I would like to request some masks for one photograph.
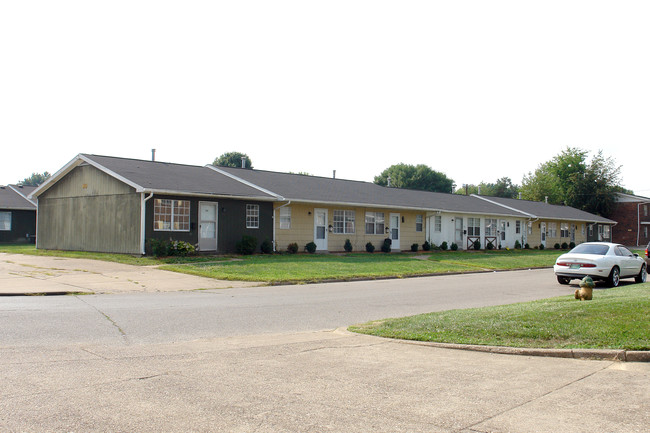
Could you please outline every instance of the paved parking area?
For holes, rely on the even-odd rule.
[[[89,293],[94,294],[136,292],[160,292],[205,289],[216,289],[257,286],[261,283],[218,280],[161,270],[155,267],[135,266],[94,260],[0,253],[0,295],[34,294],[45,293]]]

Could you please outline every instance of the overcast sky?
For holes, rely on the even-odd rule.
[[[519,185],[523,176],[571,145],[594,153],[600,149],[622,166],[623,186],[650,197],[648,176],[650,140],[650,1],[357,1],[71,1],[54,1],[4,1],[0,6],[0,184],[15,183],[35,172],[55,172],[80,152],[150,160],[152,147],[157,149],[157,160],[203,166],[228,150],[248,153],[257,169],[311,173],[318,175],[368,181],[394,163],[425,164],[455,180],[456,184],[492,182],[506,175]]]

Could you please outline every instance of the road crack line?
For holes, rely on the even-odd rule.
[[[93,305],[87,302],[78,296],[74,297],[87,305],[92,308],[99,313],[106,319],[115,327],[122,337],[126,345],[130,345],[131,343],[127,335],[121,327],[108,315]]]
[[[551,390],[536,397],[535,397],[485,418],[475,423],[455,431],[460,432],[469,430],[474,432],[482,432],[485,430],[474,430],[477,426],[513,410],[517,409],[550,395],[597,374],[611,367],[612,363],[608,363],[608,365],[589,374],[578,378],[559,387]]]

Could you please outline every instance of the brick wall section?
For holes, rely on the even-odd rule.
[[[626,245],[633,246],[637,245],[638,215],[638,203],[632,202],[617,202],[614,212],[609,218],[619,223],[613,227],[613,242],[620,243]],[[640,211],[640,218],[641,222],[650,222],[650,204],[642,205]],[[642,223],[639,238],[639,246],[646,246],[650,240],[650,236],[644,236],[644,227],[648,227],[648,232],[650,232],[650,225],[643,225]],[[648,206],[648,216],[644,216],[644,206]]]

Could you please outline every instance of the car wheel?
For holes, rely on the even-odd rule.
[[[640,272],[635,278],[635,282],[638,283],[645,283],[647,279],[647,271],[645,263],[644,265],[642,265]]]
[[[609,287],[616,287],[619,285],[620,281],[620,271],[618,267],[614,266],[611,271],[607,281]]]
[[[557,280],[559,284],[566,285],[567,285],[570,283],[570,279],[568,277],[558,276],[557,275]]]

